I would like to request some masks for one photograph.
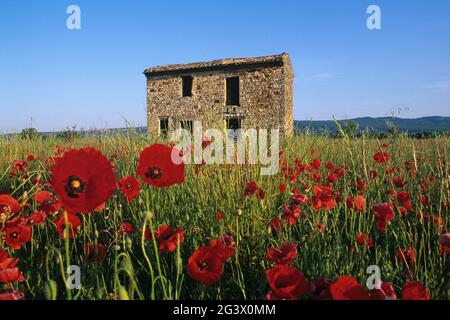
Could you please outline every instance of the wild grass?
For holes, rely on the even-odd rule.
[[[299,268],[309,280],[319,277],[334,279],[343,275],[352,275],[364,285],[367,279],[366,268],[371,265],[380,265],[383,280],[393,283],[398,293],[405,281],[412,278],[426,285],[433,299],[447,299],[449,258],[440,254],[438,238],[441,233],[450,229],[449,202],[449,171],[448,156],[450,139],[446,137],[424,140],[416,140],[401,136],[380,141],[363,137],[338,139],[309,135],[300,135],[282,143],[283,158],[291,165],[295,157],[307,163],[315,156],[321,160],[322,184],[327,176],[326,162],[333,162],[336,166],[349,165],[347,172],[334,186],[345,200],[332,210],[314,210],[308,205],[302,206],[302,218],[293,226],[284,226],[283,231],[276,234],[269,231],[270,220],[282,213],[282,206],[290,201],[289,190],[314,185],[307,175],[301,175],[293,186],[284,178],[281,169],[276,176],[260,176],[259,165],[206,165],[196,175],[194,165],[186,166],[186,183],[161,190],[144,184],[138,198],[129,205],[118,191],[102,210],[82,217],[82,226],[76,238],[64,241],[59,238],[51,217],[42,225],[33,227],[33,239],[18,251],[8,251],[11,255],[20,259],[19,266],[26,280],[12,285],[32,299],[263,299],[268,291],[265,270],[272,266],[265,254],[270,246],[279,246],[289,241],[297,244],[299,255],[293,266]],[[0,189],[29,204],[31,208],[21,213],[26,216],[38,208],[30,198],[39,190],[33,182],[38,177],[43,183],[50,179],[49,169],[51,157],[57,148],[67,149],[88,146],[99,148],[114,164],[117,177],[136,176],[135,170],[140,149],[156,141],[132,131],[119,134],[64,140],[56,137],[36,138],[25,140],[16,137],[0,138]],[[232,235],[235,241],[235,256],[225,264],[223,276],[218,284],[206,287],[189,278],[185,271],[187,260],[193,250],[226,233]],[[408,181],[402,189],[410,194],[414,210],[405,220],[398,212],[384,235],[375,228],[372,204],[392,200],[387,194],[388,189],[400,190],[393,186],[386,168],[395,169],[395,175]],[[147,225],[153,230],[164,223],[185,229],[185,241],[174,254],[159,253],[156,242],[144,240],[143,231]],[[109,250],[103,263],[89,264],[84,261],[83,244],[97,242],[105,244]],[[346,208],[345,199],[358,194],[355,183],[360,179],[366,181],[369,187],[363,192],[367,202],[365,212],[359,213]],[[70,290],[65,287],[66,269],[70,265],[78,265],[81,269],[81,290]],[[38,160],[31,162],[24,178],[10,177],[11,163],[16,159],[26,159],[32,153]],[[397,248],[415,248],[417,262],[410,267],[412,274],[408,276],[405,266],[396,256]],[[246,181],[255,180],[265,190],[265,200],[259,200],[255,197],[243,197]],[[381,165],[374,163],[373,156],[383,146],[391,155],[390,162]],[[357,245],[355,239],[363,231],[375,241],[375,247],[370,249]],[[428,180],[430,206],[421,204],[420,184],[423,179]],[[136,227],[134,235],[118,235],[117,230],[124,220]],[[415,177],[410,177],[405,170],[406,160],[412,161],[417,168]],[[217,222],[214,215],[218,210],[224,213],[224,219]],[[279,186],[282,182],[288,186],[288,191],[280,193]],[[370,170],[377,170],[378,176],[375,180],[369,177]],[[442,225],[433,224],[433,218],[442,218]],[[418,216],[424,212],[430,217],[428,222]],[[0,237],[0,248],[7,248],[4,239]],[[319,224],[323,224],[325,231],[319,229]]]

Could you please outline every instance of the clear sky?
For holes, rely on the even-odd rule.
[[[124,118],[138,126],[146,124],[146,97],[144,69],[156,65],[193,62],[228,57],[247,57],[288,52],[291,56],[295,74],[295,119],[329,119],[334,115],[340,119],[364,116],[389,116],[393,112],[407,118],[433,115],[450,116],[450,1],[364,0],[327,1],[323,0],[257,0],[197,1],[91,0],[0,0],[0,132],[16,132],[31,125],[42,131],[52,131],[75,125],[80,128],[124,127]],[[67,30],[66,25],[66,9],[71,3],[81,7],[81,30]],[[382,30],[369,30],[366,26],[367,8],[371,3],[381,7]]]

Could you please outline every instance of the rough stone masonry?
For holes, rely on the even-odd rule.
[[[197,120],[202,121],[203,127],[222,129],[280,129],[280,133],[290,137],[293,133],[293,71],[288,53],[278,55],[250,58],[234,58],[195,63],[170,65],[153,67],[144,71],[147,81],[147,114],[148,130],[150,134],[161,135],[178,128],[192,129],[193,121]]]

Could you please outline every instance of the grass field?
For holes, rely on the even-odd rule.
[[[64,140],[52,137],[23,140],[18,137],[0,138],[0,193],[12,197],[20,203],[19,210],[4,197],[0,204],[0,248],[4,251],[0,258],[0,296],[12,298],[42,299],[234,299],[297,298],[301,299],[326,298],[357,298],[366,296],[367,268],[372,265],[380,266],[382,282],[391,284],[398,298],[417,298],[448,299],[450,249],[446,235],[450,228],[449,201],[449,155],[450,139],[414,140],[401,136],[381,141],[370,139],[334,139],[317,136],[300,135],[283,143],[279,175],[261,177],[258,165],[186,165],[184,183],[160,189],[147,184],[135,173],[140,151],[155,142],[135,133]],[[103,207],[89,214],[71,213],[80,219],[80,230],[64,229],[58,234],[56,225],[68,215],[57,204],[48,210],[49,200],[43,196],[42,190],[52,191],[50,169],[54,164],[53,157],[63,156],[64,151],[88,146],[97,148],[112,162],[117,180],[132,175],[141,182],[140,194],[131,202],[117,189]],[[214,238],[229,251],[226,258],[209,250],[200,262],[198,273],[209,268],[215,278],[209,284],[187,271],[189,259],[198,248],[205,246],[212,248]],[[66,271],[69,265],[79,265],[81,273],[81,289],[70,289],[65,284],[70,275]],[[164,224],[184,230],[183,239],[179,236],[169,239],[150,234]],[[277,251],[279,262],[267,249],[280,247],[291,242],[288,254]],[[374,155],[385,152],[379,164],[375,161]],[[280,228],[276,228],[276,217],[280,218]],[[283,266],[284,262],[297,270]],[[356,278],[357,283],[345,276]]]

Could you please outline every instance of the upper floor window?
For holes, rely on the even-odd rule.
[[[192,88],[193,80],[192,76],[183,76],[182,79],[182,96],[185,97],[191,97],[192,95]]]
[[[229,106],[239,106],[240,104],[240,94],[239,81],[239,77],[231,77],[226,79],[226,105]]]

